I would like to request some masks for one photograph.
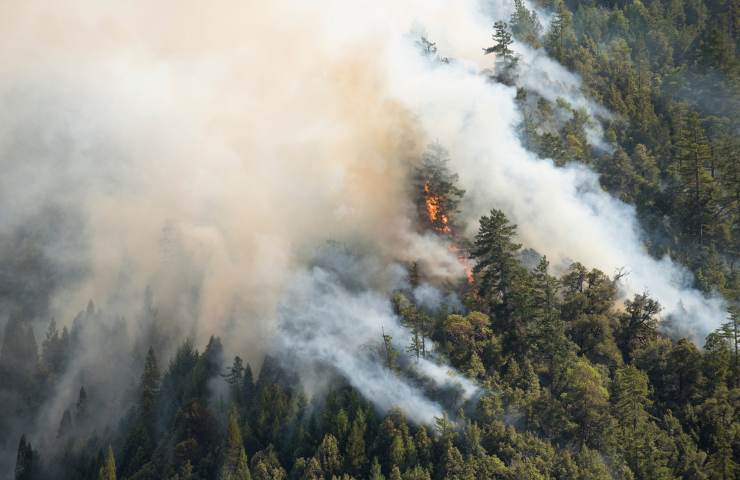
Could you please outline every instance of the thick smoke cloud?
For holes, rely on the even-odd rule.
[[[704,335],[722,320],[721,304],[686,287],[686,272],[666,259],[654,261],[643,249],[633,210],[601,191],[594,173],[576,166],[560,169],[526,151],[518,141],[515,89],[490,82],[481,72],[493,66],[493,59],[482,55],[481,48],[490,44],[492,16],[507,17],[511,6],[489,2],[425,0],[219,1],[207,6],[195,1],[130,2],[120,3],[74,0],[58,6],[33,0],[4,2],[0,7],[0,227],[2,243],[33,223],[47,223],[45,211],[65,220],[60,231],[44,228],[40,246],[54,271],[61,272],[47,288],[48,307],[34,314],[41,322],[51,313],[64,325],[93,297],[111,326],[86,339],[85,352],[58,388],[66,393],[46,409],[43,419],[58,418],[79,385],[79,371],[96,367],[101,378],[112,376],[98,360],[112,349],[103,336],[146,340],[149,330],[139,316],[146,286],[152,287],[159,325],[177,340],[191,335],[201,345],[210,334],[225,335],[228,349],[258,362],[263,344],[277,333],[279,305],[291,305],[290,295],[306,291],[317,294],[295,318],[316,323],[318,314],[346,303],[357,308],[335,319],[326,335],[338,343],[353,325],[341,321],[389,314],[375,292],[387,291],[392,282],[356,295],[323,280],[323,290],[313,286],[318,272],[302,274],[314,248],[327,240],[373,246],[380,265],[421,258],[435,276],[463,276],[462,268],[438,239],[414,233],[407,172],[428,143],[436,141],[448,148],[467,197],[462,212],[472,235],[478,217],[493,207],[502,208],[519,226],[522,241],[561,265],[572,259],[610,272],[623,265],[631,272],[624,285],[625,295],[648,289],[665,307],[681,330]],[[552,82],[528,83],[546,98],[567,94],[570,103],[604,115],[578,92],[578,79],[538,53],[521,48],[524,82],[545,71]],[[409,33],[422,29],[454,63],[438,65],[420,56]],[[377,389],[372,375],[357,380],[381,406],[398,401]],[[424,420],[439,410],[423,398],[412,396]],[[297,282],[308,290],[286,288]]]
[[[410,360],[405,353],[412,335],[392,311],[390,299],[391,290],[405,285],[405,271],[398,265],[381,266],[373,256],[358,257],[350,252],[334,248],[323,250],[311,267],[297,270],[288,283],[278,310],[278,334],[275,341],[277,350],[282,352],[291,368],[300,372],[305,385],[311,390],[322,390],[325,383],[331,380],[331,372],[336,372],[382,409],[401,408],[412,421],[433,425],[435,417],[442,417],[444,407],[424,393],[424,387],[457,391],[458,401],[470,400],[479,390],[473,383],[452,369],[427,358]],[[413,383],[404,376],[394,373],[387,368],[382,334],[390,336],[393,347],[400,354],[395,362],[414,373],[419,380]]]
[[[629,273],[622,285],[625,296],[647,291],[661,302],[669,322],[664,326],[677,334],[692,336],[698,341],[718,326],[725,316],[723,301],[718,297],[708,299],[690,287],[691,275],[682,267],[665,258],[656,260],[647,253],[641,238],[642,234],[632,207],[610,196],[600,188],[597,175],[582,165],[572,164],[565,168],[557,168],[550,160],[537,158],[524,149],[514,131],[522,119],[514,101],[515,88],[491,83],[471,63],[431,64],[424,57],[413,61],[399,53],[391,59],[390,84],[395,96],[417,113],[424,132],[450,149],[452,165],[467,193],[467,203],[464,213],[469,220],[468,233],[472,235],[476,227],[476,220],[493,206],[502,209],[518,226],[522,242],[547,256],[556,265],[563,267],[575,260],[611,273],[625,267]],[[538,88],[543,89],[552,81],[558,86],[556,92],[571,93],[575,76],[560,71],[558,66]],[[527,68],[548,70],[555,63],[529,59],[530,50],[523,49],[524,62],[531,62]],[[591,102],[573,97],[570,102],[585,107]],[[594,115],[608,115],[602,111],[593,110]],[[468,33],[477,23],[472,19]],[[403,47],[399,45],[392,51],[399,52]]]

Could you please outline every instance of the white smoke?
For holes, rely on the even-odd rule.
[[[398,357],[395,361],[411,369],[417,376],[439,388],[459,390],[461,400],[468,400],[474,396],[478,389],[475,384],[448,367],[426,358],[410,360],[406,351],[412,335],[392,311],[388,288],[402,285],[403,277],[397,277],[397,282],[386,282],[403,270],[394,265],[380,267],[369,257],[357,258],[339,250],[324,251],[320,264],[306,269],[299,269],[289,281],[278,310],[278,330],[275,339],[275,348],[300,375],[309,392],[322,390],[332,372],[337,372],[361,393],[382,409],[400,408],[412,420],[418,423],[433,424],[435,417],[441,417],[445,409],[436,401],[431,399],[418,384],[388,369],[383,351],[383,334],[390,336],[392,345]],[[369,283],[379,276],[386,278],[383,291],[371,289]]]
[[[719,326],[725,316],[723,302],[719,297],[707,298],[690,287],[691,274],[668,258],[653,259],[645,249],[634,208],[612,197],[600,188],[597,175],[584,166],[572,164],[565,168],[557,168],[550,160],[538,158],[523,148],[516,134],[516,126],[522,121],[514,100],[516,89],[499,84],[492,84],[470,63],[431,63],[423,58],[415,58],[400,43],[390,50],[389,84],[394,95],[417,114],[424,131],[450,150],[452,169],[458,173],[468,201],[464,213],[470,219],[468,233],[472,236],[477,226],[477,219],[493,207],[502,209],[519,227],[518,231],[523,243],[548,256],[556,265],[573,259],[610,273],[624,267],[630,272],[623,282],[624,294],[628,296],[645,291],[660,301],[671,320],[670,328],[699,340]],[[535,68],[562,82],[541,81],[538,87],[546,98],[568,94],[577,79],[573,74],[564,75],[561,67],[549,60],[534,62]],[[469,35],[479,23],[472,13],[464,31]],[[570,94],[570,102],[580,102],[585,107],[592,103]],[[596,115],[606,115],[603,110],[594,109]],[[440,51],[445,52],[445,45],[440,43]],[[553,85],[554,92],[546,92]]]
[[[466,195],[463,211],[468,235],[474,234],[478,217],[499,207],[519,226],[520,239],[558,264],[573,259],[609,272],[626,266],[625,295],[647,290],[662,303],[682,330],[704,336],[724,318],[720,299],[707,299],[688,287],[689,274],[668,259],[654,260],[643,248],[633,209],[601,191],[595,174],[583,167],[558,168],[526,151],[518,140],[515,89],[491,82],[482,72],[494,64],[481,50],[490,43],[492,16],[509,17],[510,5],[470,0],[325,0],[316,2],[220,0],[205,6],[197,1],[128,2],[116,5],[90,0],[72,0],[56,6],[42,1],[7,1],[0,5],[0,202],[0,235],[35,221],[49,204],[82,218],[80,250],[49,247],[47,254],[64,264],[84,265],[85,279],[58,287],[52,303],[60,323],[68,323],[72,313],[93,297],[113,316],[124,315],[129,336],[142,335],[128,311],[146,284],[153,287],[162,322],[201,343],[211,334],[227,335],[227,349],[259,357],[266,340],[274,337],[279,318],[305,322],[325,337],[320,344],[306,337],[303,324],[283,340],[307,357],[322,358],[349,377],[360,370],[355,386],[383,407],[401,403],[422,422],[439,413],[439,407],[401,380],[370,364],[362,371],[352,349],[377,336],[380,319],[398,340],[407,335],[396,323],[375,284],[364,293],[352,292],[316,271],[306,273],[302,253],[329,239],[375,245],[383,264],[424,258],[436,276],[463,275],[462,268],[439,241],[413,232],[406,174],[427,143],[437,141],[448,149]],[[579,79],[539,53],[521,47],[523,84],[549,99],[561,97],[597,116],[606,114],[580,93]],[[408,33],[422,28],[452,64],[438,64],[421,57]],[[84,356],[91,369],[106,350],[92,338]],[[448,378],[445,368],[422,363],[419,369],[443,384]],[[63,388],[77,390],[76,374],[70,373]],[[65,404],[48,405],[49,417],[59,416]]]

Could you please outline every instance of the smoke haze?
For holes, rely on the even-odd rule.
[[[16,307],[17,292],[29,292],[51,273],[48,283],[28,304],[41,305],[32,314],[44,325],[52,314],[65,325],[91,297],[101,309],[99,335],[120,327],[124,339],[146,338],[139,311],[146,285],[152,289],[159,322],[178,340],[191,335],[199,344],[213,334],[225,336],[226,348],[258,363],[266,342],[326,361],[345,374],[360,371],[352,349],[339,348],[334,358],[327,351],[352,339],[354,348],[379,337],[379,320],[400,341],[407,335],[381,296],[403,281],[396,262],[420,260],[430,276],[462,279],[465,271],[439,238],[416,232],[407,176],[427,144],[437,141],[448,150],[466,196],[461,209],[467,235],[474,234],[478,218],[496,206],[518,224],[521,242],[546,255],[560,269],[573,259],[610,273],[623,266],[631,273],[622,281],[625,296],[648,290],[664,307],[678,333],[701,336],[718,326],[724,316],[720,299],[708,299],[688,287],[690,274],[667,259],[655,260],[646,253],[633,209],[603,192],[594,173],[581,166],[557,167],[522,148],[516,129],[521,119],[514,100],[517,89],[492,82],[480,72],[494,65],[480,50],[489,44],[492,20],[509,17],[510,6],[472,1],[237,1],[221,0],[204,9],[202,2],[182,1],[111,3],[74,0],[57,7],[36,0],[0,4],[0,206],[0,253],[4,261],[18,257],[17,237],[26,231],[45,259],[37,276],[4,289],[3,318]],[[610,114],[579,93],[579,79],[539,52],[521,48],[522,85],[552,99],[562,97],[599,118]],[[370,364],[354,385],[384,409],[400,403],[426,423],[442,409],[414,387]],[[355,291],[328,272],[311,264],[314,250],[329,240],[371,247],[374,252],[361,271],[376,283]],[[98,363],[109,352],[126,355],[93,334],[44,418],[57,418],[79,387],[77,372]],[[452,63],[437,63],[419,54],[413,33],[423,30]],[[445,367],[423,364],[419,371],[431,381],[444,384]],[[305,339],[305,329],[325,336],[320,343]],[[589,135],[596,147],[602,142],[598,128]]]

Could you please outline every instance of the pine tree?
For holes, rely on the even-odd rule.
[[[401,473],[399,467],[396,465],[394,465],[391,470],[390,476],[389,479],[392,480],[402,480]]]
[[[52,316],[52,318],[47,329],[46,335],[42,343],[42,353],[41,357],[43,365],[48,371],[56,373],[60,372],[62,367],[62,360],[61,356],[63,355],[61,339],[57,328],[55,319]]]
[[[390,370],[394,370],[396,367],[396,360],[398,353],[393,346],[392,341],[392,336],[386,334],[383,327],[381,325],[382,343],[382,354],[384,358],[386,367]]]
[[[508,297],[512,289],[514,277],[520,268],[515,256],[522,245],[512,242],[516,232],[516,225],[512,225],[500,210],[492,209],[489,216],[483,216],[480,220],[480,227],[475,237],[474,246],[471,252],[471,257],[477,262],[472,271],[480,278],[478,286],[480,296],[488,301],[492,312],[500,305],[507,306]]]
[[[425,466],[432,464],[432,440],[429,436],[425,427],[421,425],[414,438],[414,442],[417,452],[417,458],[419,463]]]
[[[413,187],[416,194],[415,199],[420,225],[425,226],[436,232],[444,234],[452,234],[456,229],[455,214],[459,212],[459,205],[465,191],[457,186],[459,176],[451,171],[448,165],[450,161],[450,156],[447,150],[438,143],[434,143],[428,146],[421,159],[420,165],[415,169],[413,179]]]
[[[249,405],[254,398],[255,390],[255,385],[254,378],[251,366],[248,362],[244,371],[243,382],[243,396],[246,404]]]
[[[248,466],[246,453],[243,444],[241,432],[239,425],[239,414],[235,407],[232,408],[229,415],[227,430],[227,436],[225,450],[225,457],[222,469],[221,476],[221,480],[251,480],[251,475]]]
[[[72,418],[69,409],[65,409],[59,427],[57,434],[57,438],[60,438],[64,436],[69,433],[72,427]]]
[[[35,453],[32,448],[30,442],[27,442],[25,435],[22,435],[19,444],[17,452],[14,480],[32,480],[34,477],[35,458]]]
[[[720,385],[711,397],[706,400],[699,408],[704,425],[703,434],[708,437],[711,447],[711,451],[707,464],[710,474],[710,478],[724,480],[735,479],[740,467],[736,461],[734,446],[737,440],[737,425],[738,411],[736,394],[732,395],[724,385]]]
[[[153,425],[157,395],[159,391],[159,387],[160,375],[154,350],[150,346],[145,361],[144,370],[141,378],[139,394],[139,407],[140,415]]]
[[[656,337],[657,333],[657,316],[662,308],[658,302],[650,298],[647,293],[635,295],[634,299],[625,301],[625,312],[620,319],[619,345],[626,357],[629,359],[636,348],[647,343]]]
[[[413,354],[417,360],[426,356],[426,327],[427,323],[425,315],[412,305],[402,313],[403,324],[411,329],[412,334],[408,345],[406,351]]]
[[[632,365],[628,365],[616,372],[615,383],[615,397],[614,408],[616,417],[619,422],[621,432],[619,443],[627,452],[627,462],[633,472],[640,477],[642,469],[642,461],[641,454],[646,448],[645,436],[650,435],[645,426],[649,416],[646,409],[651,405],[648,395],[648,383],[647,375]]]
[[[609,397],[609,393],[603,383],[603,378],[599,370],[592,365],[586,359],[578,358],[564,371],[564,391],[560,394],[560,398],[567,407],[568,412],[576,425],[575,438],[581,446],[586,445],[593,439],[600,434],[606,417]]]
[[[678,170],[681,183],[681,190],[677,199],[679,203],[677,207],[683,211],[684,230],[691,240],[695,241],[700,245],[705,244],[706,229],[711,223],[711,217],[716,207],[717,197],[717,191],[716,186],[708,171],[708,167],[711,162],[711,148],[697,113],[693,112],[688,115],[682,128],[678,132],[676,141]]]
[[[369,480],[385,480],[385,476],[382,473],[381,466],[379,462],[377,457],[374,457],[370,472]]]
[[[116,470],[115,459],[112,448],[113,447],[109,446],[106,452],[105,459],[103,464],[100,468],[98,476],[98,480],[116,480]]]
[[[494,25],[494,33],[492,37],[495,42],[494,46],[484,48],[484,53],[487,54],[494,53],[502,59],[506,63],[512,62],[515,59],[513,50],[510,47],[513,43],[512,35],[509,31],[508,24],[502,21],[497,21]]]
[[[740,386],[740,358],[739,354],[740,342],[739,326],[740,322],[740,307],[734,305],[729,308],[729,321],[725,323],[721,326],[719,331],[722,338],[729,342],[733,357],[731,375],[731,386]]]
[[[551,23],[548,38],[548,47],[558,61],[564,63],[566,52],[573,38],[572,27],[572,15],[568,10],[564,2],[558,0],[555,10],[555,15]]]
[[[560,282],[548,273],[549,263],[547,258],[543,256],[533,273],[532,279],[533,314],[535,323],[534,330],[534,342],[535,350],[552,372],[556,360],[564,358],[572,349],[573,345],[568,339],[565,332],[565,325],[560,316],[559,294],[560,288]]]
[[[251,464],[252,480],[283,480],[287,478],[287,473],[280,463],[274,447],[270,445],[266,448],[256,453],[253,458]]]
[[[431,476],[430,476],[429,472],[422,467],[417,465],[405,471],[402,477],[405,480],[431,480]]]
[[[242,360],[239,356],[235,356],[233,363],[226,373],[222,375],[230,387],[232,400],[235,404],[240,405],[242,404],[244,389],[244,373],[245,371]]]
[[[364,467],[367,462],[366,452],[365,437],[367,427],[365,413],[360,408],[357,412],[352,422],[349,433],[345,455],[345,462],[349,470],[355,473],[359,473]]]
[[[333,475],[339,473],[341,468],[342,460],[336,438],[331,434],[326,434],[319,446],[316,453],[316,457],[320,462],[323,473],[329,478]]]
[[[156,448],[156,428],[157,424],[156,411],[159,388],[160,375],[153,349],[149,348],[145,361],[144,367],[139,386],[139,399],[136,411],[136,421],[127,438],[121,457],[121,462],[119,466],[124,476],[132,475],[149,462]]]
[[[87,417],[88,403],[87,397],[87,393],[84,387],[85,386],[81,386],[79,392],[77,401],[75,407],[75,422],[79,425],[85,422]]]
[[[444,444],[443,442],[444,448],[441,460],[442,468],[444,472],[444,478],[455,479],[466,479],[465,472],[465,463],[459,450],[454,446],[450,440],[447,440]]]
[[[588,448],[589,447],[583,447],[576,457],[576,462],[580,471],[579,478],[594,480],[609,480],[613,478],[603,460],[598,452]]]
[[[511,17],[510,22],[512,33],[516,38],[520,39],[535,48],[540,47],[539,37],[542,31],[542,26],[538,18],[536,11],[527,9],[522,0],[514,0],[514,12]]]
[[[403,436],[398,430],[392,434],[390,445],[388,447],[388,455],[389,465],[396,466],[404,465],[407,454]]]
[[[443,412],[443,417],[435,417],[435,430],[438,438],[441,443],[454,440],[455,434],[453,425],[450,421],[448,416],[446,412]]]

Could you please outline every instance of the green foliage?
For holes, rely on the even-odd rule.
[[[251,476],[247,462],[247,458],[242,441],[242,437],[239,422],[238,413],[236,409],[232,408],[228,421],[224,463],[222,468],[221,477],[222,480],[251,480]]]
[[[413,425],[399,411],[380,412],[347,383],[308,401],[294,372],[284,372],[280,358],[266,357],[257,373],[238,356],[225,367],[220,339],[212,337],[202,354],[187,340],[175,351],[161,377],[156,356],[174,351],[175,345],[158,344],[133,360],[143,368],[138,387],[133,379],[130,409],[118,426],[92,433],[98,419],[108,415],[93,385],[80,386],[77,402],[61,406],[57,444],[40,460],[24,435],[19,441],[15,479],[116,479],[116,450],[119,476],[128,479],[384,479],[420,480],[443,479],[730,479],[738,476],[740,380],[738,343],[740,171],[737,35],[738,1],[636,2],[554,0],[538,4],[554,15],[545,35],[535,11],[515,0],[512,18],[494,25],[494,45],[484,50],[497,55],[498,80],[513,85],[516,60],[512,48],[514,40],[545,50],[581,77],[585,93],[611,111],[601,119],[606,146],[592,149],[588,138],[596,122],[587,112],[562,100],[549,101],[526,89],[518,89],[523,143],[530,149],[562,166],[575,161],[598,170],[603,188],[635,207],[650,253],[683,262],[695,275],[697,288],[724,296],[729,306],[728,321],[705,339],[703,350],[687,339],[670,339],[660,334],[661,307],[644,292],[620,304],[618,277],[575,262],[564,272],[551,269],[546,257],[524,265],[516,228],[499,209],[483,217],[470,252],[475,282],[465,290],[465,308],[431,311],[413,302],[407,292],[393,295],[394,312],[412,333],[407,351],[419,362],[427,358],[441,358],[481,385],[480,395],[467,403],[430,387],[427,393],[445,409],[434,425]],[[52,319],[42,341],[40,358],[30,322],[14,313],[7,319],[0,358],[0,394],[15,393],[23,405],[0,418],[0,430],[57,388],[76,352],[79,330],[60,330]],[[461,253],[468,250],[456,220],[463,195],[445,149],[436,143],[426,150],[410,182],[421,226],[460,242]],[[382,331],[374,346],[393,375],[417,377]],[[413,289],[429,280],[415,261],[408,277]],[[419,45],[424,55],[442,63],[434,43],[423,37]],[[83,318],[93,320],[97,312],[91,302]],[[229,393],[221,398],[214,394],[225,381]]]
[[[494,25],[494,30],[493,39],[495,42],[494,46],[483,49],[485,54],[495,53],[500,56],[503,62],[510,61],[515,57],[510,47],[513,43],[512,34],[510,33],[508,23],[501,21],[497,21]]]
[[[542,26],[538,18],[536,11],[527,9],[522,0],[514,0],[514,12],[511,18],[510,23],[513,36],[536,48],[541,46],[539,38],[542,31]]]
[[[501,210],[492,209],[489,216],[485,216],[480,219],[480,228],[475,238],[471,256],[476,262],[473,272],[478,279],[478,288],[480,296],[487,300],[491,311],[501,311],[498,307],[502,306],[505,308],[509,306],[507,302],[512,291],[515,279],[521,268],[515,257],[521,246],[513,241],[516,230],[516,225],[511,225]]]
[[[103,464],[100,468],[98,476],[98,480],[116,480],[116,471],[115,458],[113,452],[112,447],[109,446],[106,452],[105,459]]]
[[[362,410],[359,410],[352,422],[347,441],[345,456],[345,463],[349,471],[356,473],[363,470],[367,462],[365,438],[367,431],[367,424],[365,415]]]
[[[606,421],[609,393],[604,384],[604,379],[600,371],[586,360],[581,358],[569,365],[563,373],[562,378],[558,379],[561,400],[566,406],[566,411],[578,426],[572,434],[574,438],[580,445],[587,444],[597,444],[598,437],[605,425]]]

